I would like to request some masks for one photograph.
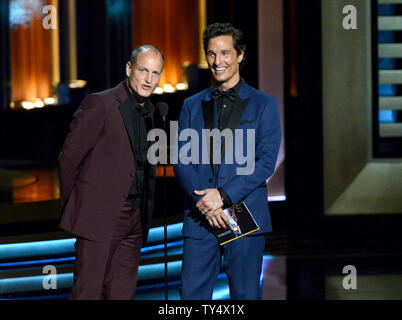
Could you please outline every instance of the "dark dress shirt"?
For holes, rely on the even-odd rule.
[[[152,114],[151,112],[152,108],[149,99],[146,100],[144,106],[139,105],[139,104],[134,96],[128,88],[124,80],[124,86],[127,92],[128,98],[132,107],[132,119],[134,126],[134,139],[133,143],[134,147],[134,153],[137,166],[134,178],[129,191],[127,199],[128,202],[140,201],[143,189],[145,166],[147,159],[147,152],[149,147],[149,143],[147,140],[147,135],[148,131],[147,126],[147,118],[150,118]]]
[[[224,92],[218,92],[221,91],[216,89],[218,88],[214,88],[215,94],[213,92],[213,97],[216,101],[217,108],[218,114],[218,127],[220,131],[222,131],[227,128],[227,125],[229,121],[233,108],[235,102],[235,98],[238,94],[241,86],[241,79],[237,84],[229,90],[231,91],[229,95]],[[222,188],[217,188],[221,196],[222,200],[224,204],[223,208],[226,208],[232,206],[232,202],[228,195]]]

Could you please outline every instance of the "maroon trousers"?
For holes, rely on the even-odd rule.
[[[111,236],[103,242],[95,242],[78,236],[75,244],[76,258],[74,269],[74,282],[69,299],[72,300],[97,300],[101,299],[114,300],[133,300],[135,296],[142,239],[141,221],[139,206],[135,203],[130,203],[126,202],[113,229]]]

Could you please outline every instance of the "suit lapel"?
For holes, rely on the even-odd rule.
[[[154,107],[152,103],[149,99],[147,99],[144,107],[148,109],[149,113],[149,116],[145,118],[145,122],[146,130],[147,134],[148,134],[150,130],[154,129],[154,121],[153,117]]]
[[[227,126],[227,128],[231,130],[232,134],[232,140],[233,140],[235,131],[241,119],[248,104],[250,100],[249,98],[242,99],[239,94],[236,98]],[[221,162],[223,162],[225,151],[225,147],[224,149],[225,144],[223,140],[222,139],[221,152]],[[243,81],[242,88],[246,85]],[[229,141],[229,145],[233,142]],[[239,92],[242,93],[242,90]]]
[[[227,127],[228,128],[233,132],[237,127],[249,102],[250,100],[249,98],[245,99],[241,99],[240,96],[237,96],[228,122]]]
[[[133,115],[131,114],[136,114],[131,111],[132,107],[130,102],[130,99],[126,99],[119,107],[119,110],[121,114],[124,123],[129,137],[133,152],[134,152],[135,155],[134,140],[134,128]]]
[[[210,96],[209,98],[211,99],[207,100],[202,100],[202,107],[204,122],[204,129],[214,130],[215,126],[215,112],[214,101]],[[210,139],[206,139],[208,156],[212,170],[214,170],[213,165],[211,150],[211,137]]]
[[[134,150],[134,124],[132,120],[131,103],[129,96],[127,93],[127,90],[124,83],[125,80],[122,82],[117,86],[117,90],[116,99],[119,104],[119,110],[121,115],[128,135],[132,149],[134,155],[135,155]]]
[[[233,107],[227,126],[232,132],[232,139],[233,141],[235,130],[239,124],[239,123],[250,100],[248,93],[248,88],[246,83],[242,80],[243,82],[239,94],[236,98]],[[210,95],[210,91],[202,102],[202,107],[204,122],[204,128],[211,130],[215,128],[215,108],[214,101]],[[208,155],[210,160],[211,168],[214,170],[212,163],[212,158],[210,146],[211,142],[210,139],[207,139],[207,147]],[[225,152],[225,147],[224,138],[222,138],[221,145],[221,163],[223,163]],[[229,141],[229,145],[233,142]]]

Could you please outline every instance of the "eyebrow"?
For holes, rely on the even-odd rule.
[[[221,52],[229,52],[232,50],[228,49],[221,49],[217,51],[218,53]],[[215,51],[211,50],[207,50],[207,53],[211,53],[215,54]]]
[[[161,74],[161,71],[156,71],[158,70],[151,71],[147,68],[143,66],[137,64],[137,67],[145,70],[148,72],[158,72],[156,73]]]

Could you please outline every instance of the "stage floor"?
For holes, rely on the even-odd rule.
[[[57,228],[60,217],[59,206],[59,185],[57,167],[20,167],[3,167],[0,171],[0,299],[67,299],[72,283],[72,273],[74,262],[73,239],[71,235]],[[283,233],[268,234],[261,278],[262,299],[267,300],[350,300],[382,299],[402,300],[402,253],[394,248],[364,248],[308,245],[293,245],[294,239]],[[163,242],[160,215],[155,217],[152,226],[153,238],[142,251],[136,300],[164,300],[163,261]],[[181,233],[181,208],[179,204],[170,210],[168,219],[169,227],[169,300],[179,300],[181,259],[183,239]],[[43,269],[47,265],[54,265],[57,269],[58,288],[54,290],[44,290],[42,286],[44,276]],[[218,278],[214,291],[214,300],[229,299],[228,281],[223,269]],[[172,192],[177,199],[183,198],[177,190],[172,187]],[[171,167],[167,170],[170,181],[175,181]],[[352,278],[355,270],[356,277]]]

